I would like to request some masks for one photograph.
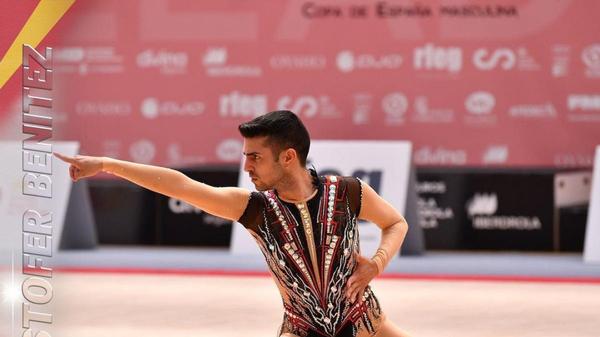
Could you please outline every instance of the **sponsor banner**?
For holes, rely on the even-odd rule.
[[[143,159],[145,163],[174,166],[233,163],[242,159],[232,155],[236,145],[230,140],[241,139],[236,126],[273,109],[290,109],[302,117],[314,139],[408,140],[415,146],[414,159],[417,166],[510,167],[591,167],[594,147],[599,141],[600,127],[600,22],[594,14],[600,12],[600,1],[476,1],[263,1],[244,4],[226,1],[216,3],[204,1],[156,0],[147,6],[115,6],[111,1],[76,1],[46,39],[52,40],[55,90],[53,122],[61,139],[78,139],[86,154],[119,154],[121,160]],[[15,86],[19,76],[13,76],[0,98],[0,116],[14,113],[20,92]],[[12,27],[3,43],[9,47],[21,27]],[[12,119],[0,119],[0,128]]]
[[[157,214],[157,244],[181,246],[204,246],[229,247],[232,227],[232,222],[210,214],[184,201],[158,194],[156,194]],[[195,170],[181,171],[192,179],[214,186],[235,186],[238,179],[238,172],[235,166],[228,167],[207,167]]]
[[[421,225],[425,231],[426,245],[427,249],[522,250],[549,251],[554,248],[553,225],[554,198],[553,200],[554,174],[546,172],[532,173],[507,172],[493,173],[485,173],[480,171],[424,169],[418,173],[417,191],[419,195],[418,206],[421,217]]]
[[[600,145],[596,146],[595,156],[594,171],[592,181],[592,189],[587,221],[584,251],[584,261],[587,262],[600,263]]]

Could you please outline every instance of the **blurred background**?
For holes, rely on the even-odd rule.
[[[600,2],[594,0],[268,1],[195,1],[173,0],[102,1],[1,1],[0,6],[0,136],[3,155],[1,269],[6,276],[0,336],[14,336],[20,327],[19,280],[24,279],[21,217],[26,209],[40,205],[54,212],[53,255],[47,258],[54,271],[56,321],[51,329],[64,335],[189,334],[214,336],[274,336],[282,314],[278,295],[256,246],[247,248],[249,236],[237,225],[203,212],[187,203],[160,195],[105,173],[73,184],[68,178],[67,165],[53,158],[54,201],[34,199],[24,195],[22,141],[31,136],[24,126],[22,64],[22,44],[30,44],[43,54],[46,47],[52,48],[52,108],[43,113],[51,118],[49,142],[53,151],[107,157],[173,168],[213,186],[241,185],[242,140],[236,125],[275,109],[290,109],[304,121],[314,142],[342,141],[358,159],[325,165],[325,156],[308,155],[319,172],[359,176],[405,213],[411,228],[401,252],[374,286],[394,322],[416,336],[598,336],[600,301],[600,176],[600,147]],[[403,144],[408,152],[385,151],[384,144]],[[457,328],[456,321],[471,326],[470,332]],[[365,223],[360,226],[368,234],[374,225]],[[250,284],[256,292],[243,291]]]

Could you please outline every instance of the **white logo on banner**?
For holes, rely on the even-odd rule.
[[[174,198],[173,199],[172,197],[168,199],[168,207],[171,212],[175,214],[190,214],[194,213],[196,214],[200,214],[204,213],[204,211],[184,201]]]
[[[354,58],[352,52],[348,51],[343,51],[338,54],[336,61],[337,61],[337,65],[340,71],[345,72],[349,72],[353,70],[354,68]]]
[[[496,213],[498,205],[498,199],[495,193],[484,194],[486,193],[476,193],[472,199],[467,202],[467,212],[470,217],[477,215],[491,215]]]
[[[555,166],[560,167],[572,167],[570,168],[593,167],[594,159],[592,155],[588,153],[558,153],[554,155],[554,160],[553,162]]]
[[[465,102],[465,106],[468,111],[474,114],[486,114],[490,113],[493,109],[495,105],[495,97],[491,93],[483,91],[478,91],[473,93],[468,96]]]
[[[568,96],[568,101],[567,103],[569,110],[573,111],[578,110],[600,110],[600,95],[589,95],[573,94]]]
[[[405,95],[399,92],[394,92],[387,95],[383,98],[381,102],[381,106],[383,110],[386,115],[386,120],[390,123],[400,123],[404,122],[404,116],[408,108],[408,100]]]
[[[242,142],[238,139],[224,139],[217,147],[216,152],[218,158],[224,161],[236,161],[240,159],[240,156],[243,150],[243,146]]]
[[[129,153],[133,160],[137,162],[146,164],[151,163],[155,156],[156,151],[154,143],[152,141],[145,139],[141,139],[131,144],[129,148]]]
[[[532,56],[526,48],[519,48],[515,49],[505,48],[499,48],[490,52],[485,48],[478,48],[473,54],[473,63],[477,69],[488,71],[498,68],[505,70],[510,70],[516,68],[522,71],[533,71],[540,70],[540,65]]]
[[[78,101],[75,105],[75,111],[78,115],[87,116],[93,115],[106,116],[126,116],[130,115],[132,109],[130,103],[126,101]]]
[[[432,123],[448,123],[453,121],[454,117],[454,111],[449,108],[434,108],[430,107],[428,98],[425,96],[416,96],[413,105],[415,113],[413,119],[415,122]]]
[[[238,91],[233,91],[232,93],[221,95],[219,101],[219,113],[221,117],[239,117],[250,118],[259,116],[267,112],[268,104],[267,96],[263,94],[245,94]]]
[[[227,61],[227,49],[223,47],[214,47],[208,49],[204,55],[203,60],[203,64],[206,66],[212,66],[225,65]]]
[[[53,57],[55,62],[60,63],[78,63],[83,61],[86,55],[83,47],[60,47],[53,50]]]
[[[181,165],[182,161],[183,161],[183,157],[180,145],[177,143],[172,143],[167,146],[166,153],[168,160],[170,165],[174,165],[178,166]]]
[[[276,105],[277,109],[289,110],[300,116],[307,118],[312,118],[318,116],[329,118],[335,118],[340,117],[340,113],[335,105],[329,96],[324,95],[318,96],[304,95],[295,98],[291,96],[283,96],[279,98]]]
[[[166,151],[165,151],[167,159],[167,165],[172,166],[182,166],[197,165],[206,162],[206,158],[201,155],[194,155],[184,154],[181,144],[177,143],[171,143],[166,146]]]
[[[309,118],[316,116],[319,109],[319,103],[315,97],[305,95],[307,96],[301,96],[295,99],[289,96],[284,96],[279,99],[277,105],[277,109],[288,110],[292,111],[297,114]]]
[[[143,101],[142,102],[141,107],[141,111],[143,116],[149,119],[153,119],[157,117],[158,117],[158,100],[154,98],[147,98]]]
[[[79,75],[98,74],[111,74],[122,73],[125,69],[123,64],[124,56],[116,53],[116,47],[98,46],[93,47],[74,47],[56,48],[53,52],[53,59],[57,64],[55,70],[65,73],[73,73],[77,72]],[[61,66],[65,64],[69,66]]]
[[[510,116],[516,118],[557,118],[557,113],[556,109],[552,103],[546,103],[544,104],[523,104],[511,106],[508,111]]]
[[[423,181],[416,184],[416,190],[419,195],[417,202],[417,206],[420,217],[419,218],[419,223],[422,228],[435,228],[439,227],[439,222],[452,219],[454,218],[454,212],[451,206],[440,206],[435,198],[426,196],[428,194],[443,194],[447,192],[447,187],[445,181]]]
[[[318,70],[325,68],[326,64],[326,57],[323,55],[303,55],[283,54],[271,56],[270,61],[271,68],[276,69]]]
[[[203,57],[202,62],[206,69],[206,74],[211,77],[258,77],[262,75],[262,68],[258,66],[246,65],[231,65],[227,64],[228,56],[228,50],[224,47],[212,47],[207,49]]]
[[[440,148],[433,149],[429,146],[425,146],[415,151],[414,156],[414,160],[415,164],[420,165],[462,165],[466,164],[467,160],[467,154],[465,150],[458,149],[454,150],[450,149]]]
[[[491,70],[499,66],[501,69],[506,70],[512,69],[515,65],[516,61],[516,57],[514,52],[510,49],[506,48],[500,48],[495,50],[490,54],[486,48],[480,48],[475,51],[473,55],[473,62],[476,68],[483,70]]]
[[[336,60],[338,69],[343,72],[350,72],[356,69],[396,69],[402,66],[403,57],[399,54],[390,54],[377,56],[372,54],[362,54],[354,55],[351,51],[345,50],[338,53]]]
[[[484,153],[482,160],[483,164],[503,164],[507,162],[509,153],[508,146],[504,145],[494,145],[488,147]]]
[[[369,93],[355,93],[354,96],[354,108],[352,116],[353,123],[356,125],[361,125],[368,124],[370,117],[372,101],[372,95]]]
[[[558,45],[553,46],[553,61],[551,71],[553,77],[564,77],[568,75],[569,71],[570,62],[571,54],[571,46],[567,45],[558,44]]]
[[[446,193],[447,189],[446,183],[443,181],[421,181],[417,183],[416,188],[416,192],[419,194],[442,194]]]
[[[162,50],[156,51],[148,49],[138,54],[136,59],[138,67],[143,68],[158,68],[164,73],[181,73],[185,71],[188,63],[188,55],[184,52],[171,52]]]
[[[581,58],[584,63],[587,67],[586,73],[588,77],[600,77],[600,44],[592,44],[584,49],[582,52]]]
[[[570,111],[574,111],[573,113],[569,113],[567,117],[572,122],[600,122],[600,95],[570,94],[567,99],[567,106]]]
[[[431,197],[427,198],[423,197],[419,197],[417,200],[417,206],[420,217],[419,220],[419,225],[423,228],[431,229],[439,227],[439,221],[442,220],[446,221],[454,218],[454,212],[452,207],[446,206],[444,207],[439,205],[436,199]]]
[[[498,209],[498,197],[496,193],[477,193],[467,202],[466,206],[467,214],[472,220],[472,225],[474,229],[481,230],[541,230],[542,226],[541,220],[536,216],[517,216],[495,215]]]
[[[437,47],[430,43],[429,43],[422,47],[419,47],[414,50],[413,62],[414,68],[418,70],[422,69],[429,70],[445,70],[452,73],[456,73],[462,69],[462,49],[458,47]]]
[[[150,119],[156,118],[160,115],[169,116],[197,116],[203,113],[206,105],[200,101],[179,102],[173,101],[165,101],[161,102],[157,99],[153,97],[150,97],[143,100],[140,107],[141,112],[144,117]]]

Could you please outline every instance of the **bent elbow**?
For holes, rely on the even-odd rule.
[[[400,220],[395,222],[384,228],[383,231],[393,233],[394,235],[403,236],[407,233],[408,229],[408,225],[406,221],[403,219]]]
[[[405,234],[408,232],[409,226],[406,220],[405,220],[403,216],[402,218],[396,225],[400,229],[398,229],[401,233]]]

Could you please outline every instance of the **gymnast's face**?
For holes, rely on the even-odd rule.
[[[262,137],[244,138],[243,153],[245,158],[244,167],[244,171],[248,172],[253,184],[258,191],[263,191],[271,189],[283,178],[285,172],[280,160],[279,156],[275,156],[271,147],[269,144],[268,137],[264,136]]]

